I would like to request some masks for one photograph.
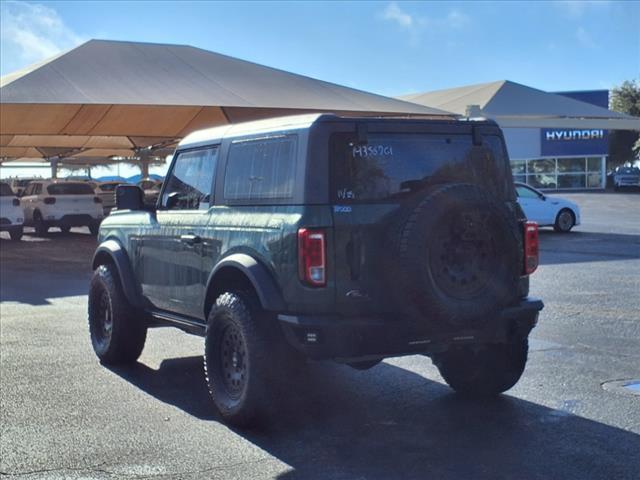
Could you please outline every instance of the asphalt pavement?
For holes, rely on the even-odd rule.
[[[105,368],[98,363],[91,349],[86,319],[88,278],[95,239],[79,228],[70,234],[52,233],[41,239],[28,235],[19,243],[10,242],[3,233],[0,243],[0,471],[1,478],[42,479],[168,478],[297,479],[636,479],[640,478],[640,396],[624,384],[640,379],[640,194],[564,194],[582,207],[583,224],[567,235],[547,231],[541,232],[541,266],[532,279],[531,294],[543,298],[546,306],[532,335],[529,363],[520,383],[496,400],[476,402],[460,398],[447,387],[428,357],[416,356],[390,359],[365,372],[330,363],[313,363],[281,394],[281,417],[260,430],[244,431],[230,428],[221,423],[208,398],[202,368],[202,339],[171,329],[151,329],[140,363],[130,368]]]

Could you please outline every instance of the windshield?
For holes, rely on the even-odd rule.
[[[48,185],[47,190],[48,194],[53,195],[93,195],[94,191],[89,184],[83,183],[61,183],[57,184]]]
[[[501,140],[498,136],[485,136],[483,146],[474,146],[470,135],[396,134],[368,134],[367,144],[357,144],[350,134],[334,134],[332,142],[334,200],[344,202],[387,200],[408,196],[431,185],[444,183],[461,182],[479,185],[501,198],[513,198],[512,180]]]
[[[616,173],[623,174],[627,174],[640,175],[640,168],[636,167],[623,167],[618,169]]]
[[[0,183],[0,196],[15,196],[15,195],[11,188],[8,184],[4,183]]]

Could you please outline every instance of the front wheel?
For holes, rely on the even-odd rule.
[[[272,384],[269,379],[273,372],[273,344],[269,330],[270,323],[251,294],[241,292],[226,292],[218,297],[209,315],[205,343],[204,363],[206,380],[210,394],[218,410],[226,421],[237,426],[247,426],[259,420],[269,412],[273,397]]]
[[[13,227],[9,232],[10,237],[12,241],[20,241],[23,235],[23,228],[24,227],[20,226],[18,227]]]
[[[434,361],[446,383],[457,392],[469,396],[482,397],[498,395],[514,386],[520,378],[525,368],[528,352],[528,338],[513,338],[507,343],[480,345],[461,346],[453,348],[449,351],[434,357]]]
[[[44,236],[48,231],[48,227],[39,211],[35,211],[33,215],[33,221],[35,232],[37,236]]]
[[[575,224],[575,217],[572,211],[565,208],[560,211],[557,216],[554,226],[554,230],[558,232],[564,233],[568,233],[572,229]]]
[[[143,316],[129,304],[124,295],[115,270],[111,265],[101,265],[95,271],[91,280],[89,295],[89,313],[88,318],[91,341],[94,351],[102,363],[109,365],[134,363],[139,357],[145,344],[147,329]]]

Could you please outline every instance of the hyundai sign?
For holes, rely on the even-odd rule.
[[[580,155],[599,156],[608,154],[608,131],[600,129],[541,129],[541,152],[542,156],[563,156]]]

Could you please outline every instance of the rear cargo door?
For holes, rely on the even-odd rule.
[[[355,134],[335,133],[330,140],[331,171],[330,196],[332,202],[334,224],[336,304],[342,313],[353,315],[384,311],[392,314],[395,310],[389,291],[389,282],[393,279],[394,247],[398,242],[402,226],[412,211],[434,188],[451,183],[470,183],[479,185],[495,195],[505,195],[504,173],[498,169],[488,144],[474,146],[471,134],[397,133],[369,133],[365,139],[358,140]]]
[[[95,200],[96,196],[92,187],[87,183],[62,182],[53,184],[47,186],[46,194],[55,198],[56,209],[60,211],[65,215],[76,215],[83,214],[95,217],[98,209]]]

